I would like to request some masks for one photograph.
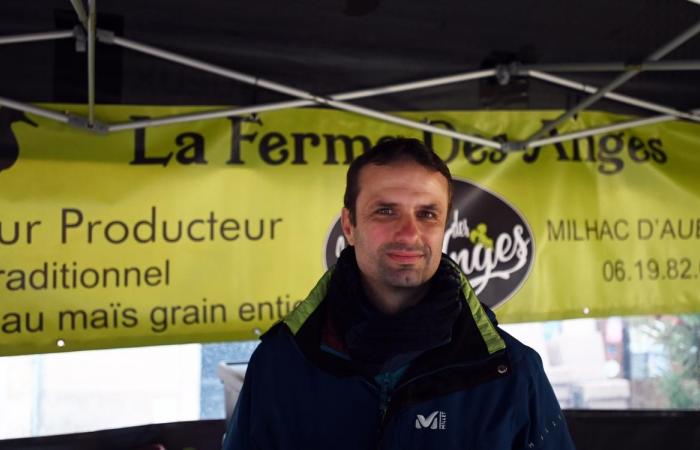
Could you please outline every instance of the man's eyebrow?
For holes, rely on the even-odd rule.
[[[384,201],[380,199],[376,201],[371,203],[371,207],[394,207],[398,205],[398,202]]]
[[[370,204],[370,208],[392,208],[400,205],[400,203],[378,199]],[[424,204],[418,204],[417,209],[423,210],[427,210],[440,211],[441,207],[439,203],[428,203]]]

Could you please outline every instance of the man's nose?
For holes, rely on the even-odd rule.
[[[416,218],[412,215],[404,215],[400,219],[396,233],[397,240],[401,241],[410,242],[415,240],[418,235],[418,223]]]

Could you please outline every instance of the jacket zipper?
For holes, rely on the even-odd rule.
[[[387,414],[391,400],[391,396],[389,392],[389,374],[385,374],[380,381],[380,390],[379,394],[380,398],[379,407],[379,418],[377,431],[378,435],[377,450],[381,449],[383,438],[384,429],[387,421]]]
[[[485,364],[496,358],[500,356],[500,352],[497,354],[492,354],[485,358],[475,362],[453,364],[444,366],[436,369],[432,371],[420,374],[413,377],[396,386],[395,391],[399,390],[416,381],[425,377],[428,377],[440,372],[451,369],[456,368],[462,368],[472,366],[477,366]]]

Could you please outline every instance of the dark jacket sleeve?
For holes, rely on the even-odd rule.
[[[253,357],[247,368],[242,388],[233,411],[232,416],[228,424],[226,434],[224,435],[223,450],[252,450],[256,447],[252,444],[251,437],[251,426],[253,414],[253,404],[252,393],[254,389],[255,367]]]
[[[536,449],[549,450],[574,450],[575,448],[568,429],[566,421],[550,383],[545,374],[541,359],[533,349],[524,357],[524,365],[529,371],[528,401],[527,410],[528,417],[527,424],[517,436],[515,449],[522,450]]]

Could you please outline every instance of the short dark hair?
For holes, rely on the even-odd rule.
[[[448,167],[434,151],[418,139],[397,137],[393,138],[383,139],[369,150],[361,155],[352,162],[347,172],[346,187],[344,198],[344,206],[349,210],[351,223],[355,226],[355,207],[360,188],[359,183],[359,175],[362,168],[369,164],[380,165],[386,165],[396,162],[409,160],[413,161],[426,168],[440,173],[445,177],[448,183],[448,212],[451,207],[452,199],[452,178]]]

